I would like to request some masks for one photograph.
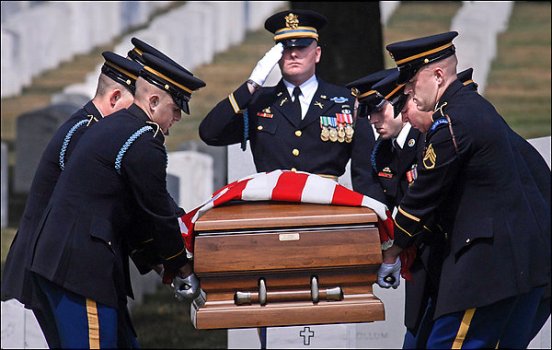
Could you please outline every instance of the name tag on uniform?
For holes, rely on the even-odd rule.
[[[258,117],[269,118],[273,118],[273,114],[268,113],[264,112],[258,112],[257,115]]]

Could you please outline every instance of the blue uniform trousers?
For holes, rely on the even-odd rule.
[[[427,344],[427,348],[441,349],[446,348],[468,349],[481,348],[524,348],[530,341],[532,327],[539,303],[545,288],[535,288],[531,292],[505,299],[490,305],[444,315],[435,320]]]
[[[435,308],[433,300],[429,297],[425,312],[415,333],[407,329],[404,339],[403,345],[402,349],[417,349],[426,347],[427,340],[431,331],[433,324],[433,315]]]
[[[124,329],[119,329],[120,322],[119,317],[127,317],[125,310],[121,310],[121,315],[118,315],[117,309],[96,302],[66,290],[53,283],[42,278],[37,278],[39,287],[48,300],[48,304],[56,326],[61,348],[96,348],[139,347],[137,340],[129,326]]]

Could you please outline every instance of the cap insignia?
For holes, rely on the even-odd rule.
[[[357,97],[360,93],[360,91],[355,87],[354,86],[351,90],[351,94],[355,97]]]
[[[285,17],[286,23],[286,27],[292,29],[297,29],[297,28],[299,24],[298,16],[292,13],[290,13]]]

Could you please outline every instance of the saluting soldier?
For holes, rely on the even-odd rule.
[[[437,217],[447,235],[446,247],[435,306],[434,320],[426,347],[431,348],[488,348],[503,345],[504,330],[511,330],[509,347],[520,347],[527,342],[537,306],[550,279],[550,207],[533,201],[530,194],[539,192],[538,185],[523,180],[530,172],[512,138],[513,131],[504,121],[493,106],[475,91],[458,80],[456,72],[457,60],[452,40],[457,36],[458,32],[450,32],[391,44],[387,46],[400,71],[398,83],[406,83],[405,90],[420,111],[433,111],[432,123],[426,135],[423,157],[418,166],[418,176],[402,200],[395,218],[394,245],[383,253],[383,263],[377,275],[386,277],[389,272],[398,277],[400,266],[398,255],[421,235],[426,234],[423,229],[429,217]],[[391,284],[378,277],[379,285],[388,289]],[[529,325],[525,327],[509,327],[514,322]],[[510,316],[515,312],[516,320]]]
[[[103,52],[104,62],[98,80],[97,88],[94,98],[87,103],[60,126],[48,144],[42,155],[34,177],[20,224],[7,256],[4,269],[2,283],[2,301],[15,298],[33,311],[43,331],[49,346],[53,348],[61,346],[59,341],[52,317],[47,312],[43,307],[44,300],[37,296],[31,276],[28,270],[30,262],[28,258],[28,254],[31,248],[30,243],[60,175],[66,165],[73,150],[84,132],[103,118],[121,109],[127,108],[132,104],[136,80],[141,67],[136,63],[128,60],[112,52]]]
[[[313,11],[305,10],[290,10],[274,14],[265,21],[265,28],[274,34],[275,44],[256,65],[248,80],[212,109],[199,125],[200,138],[209,145],[220,146],[241,143],[244,149],[246,140],[250,140],[256,171],[263,172],[284,169],[308,172],[336,179],[344,173],[354,145],[354,125],[353,116],[354,98],[348,89],[325,82],[316,73],[316,64],[320,61],[322,50],[318,44],[319,36],[318,32],[327,22],[325,17]],[[282,72],[282,80],[275,87],[262,87],[267,77],[277,62]]]
[[[134,215],[137,210],[147,215],[147,220],[153,223],[152,235],[157,255],[161,257],[165,269],[179,271],[179,278],[175,282],[176,294],[188,295],[198,293],[198,282],[188,261],[174,206],[166,190],[166,175],[167,155],[164,143],[165,135],[173,124],[181,119],[181,111],[186,110],[193,91],[205,85],[203,81],[187,73],[181,68],[144,52],[145,64],[137,80],[134,104],[101,121],[82,136],[58,182],[49,204],[38,227],[38,233],[32,249],[31,271],[36,274],[39,288],[47,296],[60,336],[61,347],[82,348],[104,347],[108,348],[138,346],[130,321],[121,328],[121,314],[126,314],[126,299],[130,292],[127,240],[132,231]]]

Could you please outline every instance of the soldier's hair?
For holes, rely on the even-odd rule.
[[[95,96],[99,97],[104,96],[110,92],[112,90],[117,88],[124,92],[123,93],[123,94],[127,93],[131,93],[126,87],[121,84],[116,82],[105,74],[101,73],[98,79],[98,82],[96,91]]]

